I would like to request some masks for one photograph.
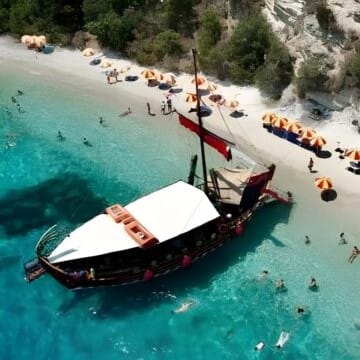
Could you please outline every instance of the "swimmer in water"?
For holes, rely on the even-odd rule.
[[[174,313],[182,313],[188,311],[189,308],[193,305],[194,305],[194,301],[191,300],[191,301],[186,302],[181,304],[178,308],[172,311]]]

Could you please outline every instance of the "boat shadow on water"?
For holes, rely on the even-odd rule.
[[[195,263],[188,269],[177,271],[169,275],[157,278],[149,282],[131,285],[108,288],[99,288],[76,291],[60,305],[60,312],[66,312],[72,309],[72,304],[80,305],[96,298],[97,308],[97,318],[109,318],[121,316],[127,316],[133,312],[146,311],[146,309],[160,303],[172,303],[175,298],[185,298],[192,288],[207,288],[211,283],[216,275],[223,273],[229,268],[246,257],[250,253],[255,252],[265,239],[270,239],[277,246],[284,246],[281,241],[271,236],[275,226],[280,223],[287,223],[291,210],[291,206],[278,203],[272,203],[262,207],[254,215],[247,225],[243,236],[232,239],[219,249],[208,255],[203,259]]]
[[[105,199],[96,196],[92,191],[87,181],[75,174],[61,174],[57,176],[33,186],[18,190],[11,190],[0,199],[0,210],[1,226],[6,236],[12,237],[25,235],[31,230],[48,226],[49,227],[59,222],[66,222],[70,225],[85,221],[104,209],[106,205]]]

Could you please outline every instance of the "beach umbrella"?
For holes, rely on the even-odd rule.
[[[285,128],[286,131],[289,132],[297,134],[299,133],[299,131],[302,127],[301,123],[297,121],[291,121],[287,123],[284,128]]]
[[[102,61],[100,66],[103,68],[107,68],[112,66],[112,63],[111,62],[107,60],[104,60]]]
[[[199,75],[198,77],[197,75],[197,84],[198,86],[202,86],[205,85],[207,80],[206,79],[204,76]],[[195,84],[196,83],[195,78],[195,76],[191,81],[192,84]]]
[[[313,138],[312,139],[310,143],[312,146],[320,148],[327,143],[326,142],[326,141],[322,136],[318,135]]]
[[[288,121],[289,120],[283,117],[278,117],[276,118],[272,121],[273,128],[274,127],[279,128],[283,128],[287,125]]]
[[[262,116],[262,121],[266,124],[271,124],[277,117],[278,116],[274,113],[267,113]]]
[[[21,38],[21,43],[26,44],[27,44],[32,41],[32,37],[28,35],[23,35]]]
[[[190,102],[196,102],[197,100],[197,95],[192,93],[187,93],[186,96],[185,101],[189,103]]]
[[[302,139],[306,139],[310,140],[311,139],[315,136],[316,136],[316,131],[311,128],[302,128],[299,130],[299,134],[300,134]]]
[[[45,35],[41,35],[37,37],[42,41],[42,43],[43,41],[45,45],[47,42],[46,36]]]
[[[165,73],[167,74],[163,74],[163,78],[162,80],[166,83],[171,86],[174,86],[176,83],[176,78],[174,74],[170,73]]]
[[[87,57],[89,56],[93,56],[95,53],[95,51],[91,48],[87,48],[82,51],[82,55]]]
[[[155,72],[154,70],[146,69],[142,71],[141,74],[144,78],[148,79],[155,78]]]
[[[350,149],[345,152],[345,156],[349,158],[350,159],[357,161],[360,161],[360,149]]]
[[[322,190],[327,190],[332,188],[333,186],[332,181],[327,177],[320,177],[315,179],[315,186]]]
[[[239,101],[238,101],[234,99],[235,100],[227,101],[225,102],[225,106],[227,106],[233,108],[237,107],[239,105]]]
[[[35,42],[34,42],[36,46],[36,47],[41,48],[45,46],[46,45],[46,41],[44,41],[43,37],[36,36],[35,38]]]
[[[217,84],[216,84],[213,82],[209,82],[207,88],[208,90],[212,92],[213,91],[214,91],[218,88]]]

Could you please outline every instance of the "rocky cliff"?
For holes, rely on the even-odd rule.
[[[360,38],[360,0],[264,0],[263,13],[274,31],[282,42],[286,45],[295,61],[295,72],[304,60],[313,56],[319,57],[326,68],[329,79],[327,86],[329,91],[333,93],[338,91],[349,82],[347,75],[347,68],[353,56],[355,42]]]

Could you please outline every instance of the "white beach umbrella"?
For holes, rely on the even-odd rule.
[[[100,66],[103,68],[107,68],[112,66],[112,63],[111,62],[107,60],[104,60],[102,61]]]
[[[88,57],[88,56],[92,56],[96,53],[95,52],[92,48],[86,48],[86,49],[82,51],[82,55]]]

